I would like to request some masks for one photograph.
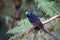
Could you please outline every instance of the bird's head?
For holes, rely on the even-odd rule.
[[[31,12],[27,11],[26,12],[26,16],[29,17],[31,16]]]

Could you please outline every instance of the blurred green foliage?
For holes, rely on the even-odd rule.
[[[21,17],[21,19],[19,23],[15,28],[13,28],[6,33],[11,33],[11,34],[14,34],[14,35],[20,33],[31,27],[32,26],[26,17],[25,12],[26,12],[26,10],[33,12],[35,14],[40,17],[41,21],[45,21],[47,19],[55,15],[59,14],[60,13],[60,3],[57,3],[54,0],[33,0],[33,2],[31,1],[26,2],[27,0],[23,0],[23,1],[21,1],[22,3],[21,3],[21,6],[19,10],[21,11],[21,16],[20,17]],[[9,16],[13,14],[14,8],[13,7],[14,7],[15,3],[13,2],[15,0],[11,1],[10,0],[8,1],[8,0],[6,0],[4,1],[4,0],[0,0],[1,2],[0,2],[0,14],[4,15],[4,16]],[[45,26],[45,28],[51,28],[52,27],[53,28],[54,25],[54,32],[52,32],[56,37],[59,37],[59,38],[56,39],[60,40],[59,38],[60,38],[60,37],[58,33],[60,32],[56,29],[60,27],[60,19],[56,19],[56,20],[54,20],[46,24],[46,25],[44,25]],[[33,31],[32,33],[30,33],[30,35],[26,35],[26,36],[24,36],[22,40],[28,40],[30,37],[34,35]],[[43,40],[46,39],[46,40],[49,40],[49,39],[47,35],[44,35],[43,31],[42,33],[39,32],[38,34],[40,35],[41,33],[43,37],[42,38],[44,38]],[[28,38],[28,39],[25,38]],[[30,3],[30,2],[32,2]],[[47,15],[49,15],[47,16]],[[33,34],[31,35],[31,34]],[[57,34],[58,34],[58,35]],[[39,38],[38,38],[39,39]]]

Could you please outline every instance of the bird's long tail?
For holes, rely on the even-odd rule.
[[[48,31],[44,29],[42,30],[44,31],[54,38],[56,40],[57,40],[53,34]]]

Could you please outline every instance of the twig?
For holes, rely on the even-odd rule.
[[[9,40],[19,40],[17,39],[21,38],[28,33],[32,32],[33,28],[30,28],[25,31],[16,35],[15,36],[10,38]],[[57,18],[60,18],[60,14],[55,16],[54,16],[47,20],[41,23],[44,25],[53,20]]]
[[[43,25],[46,24],[51,21],[57,18],[60,18],[60,14],[55,16],[54,16],[43,22],[42,23]]]

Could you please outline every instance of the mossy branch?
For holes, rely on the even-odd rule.
[[[17,34],[9,39],[10,40],[18,40],[18,39],[23,37],[24,36],[28,33],[29,33],[33,31],[33,27],[31,28],[30,28],[25,31],[21,33]],[[53,20],[57,18],[60,18],[60,14],[58,15],[56,15],[47,20],[41,23],[44,25]]]

